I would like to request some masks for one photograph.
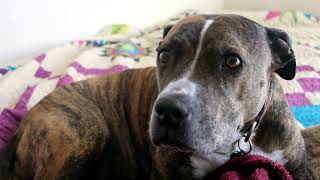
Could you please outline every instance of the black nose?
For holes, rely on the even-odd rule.
[[[157,100],[155,107],[155,113],[156,117],[161,125],[165,125],[168,126],[173,127],[177,126],[181,124],[188,118],[189,114],[189,110],[188,106],[190,105],[189,98],[190,97],[170,96],[168,97],[163,97]]]

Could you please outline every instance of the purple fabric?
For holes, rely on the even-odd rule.
[[[14,133],[18,126],[20,121],[24,116],[27,112],[27,110],[23,109],[20,110],[12,109],[5,108],[1,113],[0,116],[0,153],[7,142],[8,142]]]
[[[314,71],[315,70],[312,66],[308,65],[300,65],[302,66],[297,66],[296,69],[297,72],[308,71]]]
[[[2,151],[7,143],[11,138],[14,134],[21,120],[26,114],[28,112],[27,105],[33,93],[36,86],[29,86],[22,95],[19,100],[14,109],[5,108],[1,113],[0,116],[0,152]]]
[[[46,57],[46,55],[45,54],[41,54],[37,56],[34,58],[39,64],[41,64]]]
[[[75,68],[77,71],[78,72],[84,75],[103,75],[110,74],[123,71],[127,69],[128,69],[128,67],[123,65],[116,65],[109,69],[103,69],[91,68],[87,68],[83,66],[80,63],[76,62],[75,62],[70,65],[70,66]]]
[[[51,74],[51,72],[46,70],[40,66],[36,72],[35,75],[35,77],[42,78],[48,78]]]
[[[80,73],[83,75],[105,75],[112,74],[114,73],[123,71],[128,69],[128,67],[123,65],[116,65],[108,69],[87,68],[84,67],[80,64],[76,62],[70,65],[70,67],[74,67],[78,73]],[[72,83],[73,82],[74,82],[73,78],[68,74],[65,75],[59,79],[57,86],[57,87],[61,87]]]
[[[72,83],[73,82],[74,82],[73,78],[69,75],[67,74],[65,75],[59,79],[58,84],[57,82],[57,87],[61,87]]]
[[[311,103],[305,95],[304,93],[286,93],[286,98],[288,102],[291,107],[294,106],[302,106],[311,105]]]
[[[0,68],[0,74],[5,75],[8,71],[8,69],[2,68]]]
[[[304,92],[315,92],[320,91],[320,78],[301,78],[297,80],[302,88],[303,88]]]

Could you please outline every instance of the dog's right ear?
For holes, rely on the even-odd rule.
[[[173,26],[174,25],[167,25],[164,29],[162,38],[163,37],[164,38],[166,36]]]
[[[278,75],[284,79],[288,80],[292,80],[295,76],[296,70],[296,63],[294,51],[293,52],[291,40],[289,36],[286,32],[279,29],[273,28],[266,28],[268,37],[270,41],[270,46],[272,51],[273,57],[272,68]]]

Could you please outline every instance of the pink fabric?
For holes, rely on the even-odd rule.
[[[281,12],[277,10],[278,11],[269,11],[267,15],[266,15],[264,20],[269,20],[280,16],[281,14]]]
[[[243,155],[245,156],[237,157],[231,159],[208,175],[205,179],[208,180],[218,179],[223,180],[269,180],[278,179],[289,180],[293,180],[292,176],[289,173],[285,168],[285,167],[280,164],[265,157],[257,155]]]

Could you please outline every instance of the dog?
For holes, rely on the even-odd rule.
[[[312,179],[306,169],[306,150],[299,124],[294,118],[285,99],[284,94],[276,76],[289,80],[294,79],[296,63],[289,36],[282,30],[265,27],[244,17],[236,15],[198,15],[186,18],[164,29],[163,40],[159,43],[156,68],[128,70],[122,73],[98,77],[76,83],[57,89],[42,100],[32,109],[22,123],[1,157],[0,168],[0,179],[154,179],[202,179],[213,170],[227,161],[234,152],[246,152],[251,149],[250,153],[263,155],[284,165],[296,179]],[[237,149],[237,141],[241,143]]]

